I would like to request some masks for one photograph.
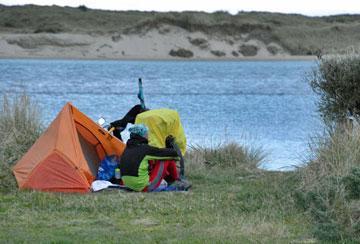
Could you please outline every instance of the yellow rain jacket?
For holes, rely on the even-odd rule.
[[[185,135],[180,119],[178,112],[174,110],[168,109],[157,109],[155,110],[151,110],[138,114],[135,121],[135,124],[145,124],[149,129],[149,145],[161,148],[165,148],[165,140],[168,135],[174,136],[179,147],[183,155],[185,154],[186,150],[186,139]]]

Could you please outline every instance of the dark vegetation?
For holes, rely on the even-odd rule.
[[[118,34],[114,34],[111,38],[113,42],[117,42],[121,40],[122,38],[122,36],[121,35],[117,33]]]
[[[81,5],[77,7],[79,8],[78,9],[85,12],[89,10],[88,9],[85,5]]]
[[[195,38],[193,39],[189,37],[189,42],[194,45],[200,47],[198,48],[204,49],[208,48],[209,44],[207,40],[203,38]]]
[[[193,57],[193,52],[189,50],[182,48],[180,48],[176,50],[172,49],[170,50],[169,55],[174,57],[189,58]]]
[[[255,38],[267,44],[276,43],[292,54],[297,55],[316,55],[320,52],[325,53],[341,52],[355,45],[360,38],[360,15],[346,15],[319,17],[309,17],[300,15],[259,12],[240,12],[234,15],[222,11],[213,13],[197,12],[169,12],[165,13],[132,11],[104,11],[89,9],[83,5],[76,8],[52,6],[43,7],[32,5],[7,7],[0,5],[0,31],[16,33],[57,33],[61,32],[78,33],[86,33],[94,35],[100,35],[117,33],[130,34],[140,34],[165,25],[170,25],[180,27],[190,32],[198,31],[208,35],[223,37],[229,36],[240,39],[246,34],[246,40]]]
[[[274,46],[267,46],[267,51],[273,55],[274,55],[278,54],[280,50],[279,49],[278,47]]]
[[[59,33],[64,32],[64,28],[61,24],[55,23],[47,24],[49,23],[41,23],[34,31],[34,33]]]
[[[226,53],[222,51],[218,50],[211,50],[210,52],[215,56],[219,57],[223,57],[226,56]]]
[[[360,114],[360,59],[359,55],[352,53],[353,54],[344,55],[326,56],[320,59],[318,67],[309,78],[312,86],[315,92],[320,95],[321,101],[320,99],[319,108],[321,113],[327,123],[338,122],[343,122],[349,114],[359,118]]]
[[[299,170],[299,175],[301,179],[300,187],[295,196],[298,206],[311,214],[314,226],[313,233],[317,238],[326,241],[338,241],[344,243],[352,241],[360,242],[360,127],[358,123],[359,115],[360,94],[358,89],[360,78],[360,58],[358,54],[351,53],[346,55],[326,56],[319,59],[317,69],[307,78],[313,88],[320,96],[319,109],[327,128],[326,134],[315,138],[311,146],[313,157],[303,169]],[[348,119],[351,114],[353,119]]]
[[[32,49],[36,48],[40,46],[49,45],[55,45],[61,47],[85,46],[89,45],[89,43],[85,42],[79,42],[71,40],[72,39],[66,40],[60,39],[60,38],[45,36],[36,37],[32,36],[23,36],[21,37],[12,39],[10,38],[5,41],[10,44],[15,44],[23,48],[28,49]]]
[[[239,51],[242,55],[247,56],[253,56],[257,55],[258,49],[258,47],[254,45],[246,45],[244,44],[239,47]]]

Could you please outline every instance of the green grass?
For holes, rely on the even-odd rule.
[[[128,193],[116,191],[106,191],[84,195],[34,192],[17,192],[0,195],[0,241],[10,240],[14,242],[92,242],[134,242],[138,243],[148,241],[152,243],[163,242],[169,242],[202,243],[206,242],[229,243],[288,243],[293,240],[300,240],[312,238],[309,234],[310,223],[307,216],[293,208],[293,204],[287,195],[283,193],[282,185],[285,178],[283,174],[253,174],[238,172],[231,169],[222,170],[206,169],[202,171],[195,171],[189,170],[189,179],[193,184],[193,189],[186,193]]]
[[[31,5],[11,7],[0,5],[0,32],[17,33],[58,33],[62,32],[73,33],[87,33],[93,35],[116,35],[120,33],[131,34],[140,34],[165,24],[180,27],[191,32],[198,31],[209,35],[227,39],[242,39],[247,40],[255,38],[267,44],[272,42],[276,43],[292,54],[297,55],[315,55],[320,53],[335,53],[344,52],[350,48],[358,49],[360,34],[358,30],[360,25],[360,15],[343,15],[319,17],[310,17],[301,15],[260,12],[240,12],[235,15],[220,11],[214,13],[196,12],[165,12],[115,11],[105,11],[88,9],[84,6],[77,8],[50,6],[42,6]]]
[[[360,128],[339,127],[313,142],[313,158],[306,167],[292,172],[273,172],[261,170],[257,167],[265,156],[261,148],[244,147],[235,143],[228,143],[209,148],[197,146],[191,147],[186,156],[186,176],[193,186],[189,192],[136,193],[113,190],[84,194],[57,193],[28,191],[18,191],[10,168],[27,150],[43,130],[40,122],[37,105],[30,101],[28,96],[24,95],[10,99],[4,96],[0,116],[0,133],[5,138],[0,145],[1,168],[0,195],[0,242],[13,243],[25,242],[44,243],[76,243],[81,242],[100,243],[140,243],[144,242],[157,243],[165,242],[186,243],[325,243],[333,242],[344,243],[357,243],[360,239]]]
[[[190,149],[186,157],[186,170],[188,179],[192,182],[193,186],[190,192],[146,193],[132,193],[115,190],[107,190],[97,193],[77,194],[52,193],[29,191],[19,191],[16,187],[15,181],[10,168],[32,144],[41,129],[37,106],[26,95],[10,99],[5,96],[2,102],[3,106],[0,116],[0,132],[9,139],[2,142],[0,149],[2,178],[0,186],[0,242],[71,243],[85,242],[96,243],[102,242],[119,243],[161,242],[200,243],[208,242],[215,243],[288,243],[294,240],[312,240],[310,229],[311,225],[310,219],[303,210],[296,208],[292,195],[299,179],[294,173],[278,173],[262,171],[256,167],[264,156],[261,149],[243,147],[234,143],[225,144],[210,148],[194,147]],[[23,132],[17,135],[16,131]]]

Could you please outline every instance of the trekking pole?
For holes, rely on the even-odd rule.
[[[140,101],[142,109],[146,109],[144,98],[143,89],[142,83],[142,79],[140,77],[138,80],[138,84],[139,90],[137,96]]]

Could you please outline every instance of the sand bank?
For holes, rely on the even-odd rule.
[[[256,39],[248,39],[245,35],[239,38],[213,36],[207,35],[201,32],[190,32],[178,27],[165,25],[160,28],[151,30],[143,33],[127,34],[114,33],[105,35],[63,33],[52,34],[48,33],[28,34],[0,33],[0,58],[53,58],[76,59],[103,59],[126,60],[138,59],[145,60],[273,60],[314,59],[314,56],[292,56],[276,43],[270,43],[266,44]]]

